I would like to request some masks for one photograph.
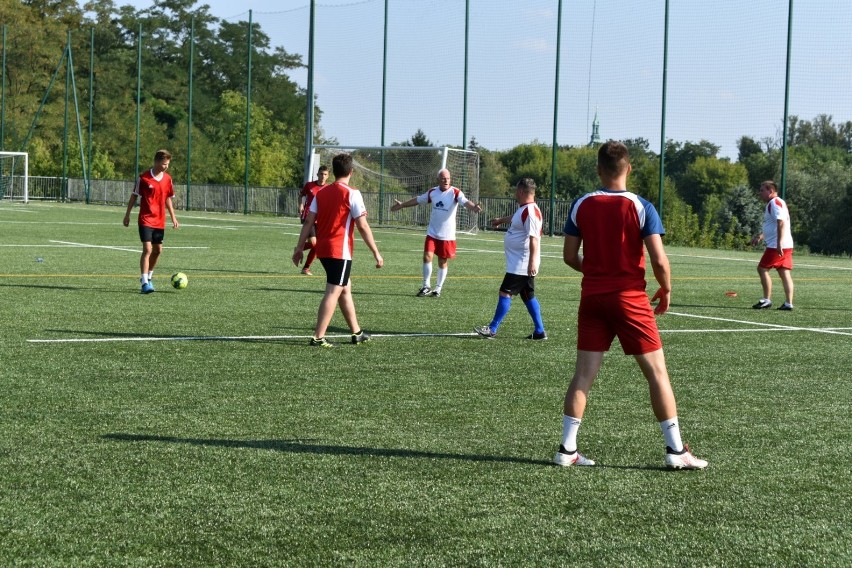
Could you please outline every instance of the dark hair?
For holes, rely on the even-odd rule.
[[[777,193],[777,186],[774,180],[767,180],[765,181],[761,182],[760,187],[764,186],[769,186],[772,190],[772,191]]]
[[[537,187],[535,181],[531,178],[522,178],[516,185],[516,187],[524,190],[526,194],[531,194],[535,192]]]
[[[160,149],[155,153],[154,160],[156,162],[161,162],[168,159],[170,160],[172,156],[170,152],[164,149]]]
[[[351,174],[353,170],[353,160],[351,154],[341,153],[333,157],[332,164],[333,172],[336,178],[344,177]]]
[[[318,168],[317,172],[318,174],[321,172],[328,172],[329,170],[328,166],[322,165]]]
[[[600,147],[598,153],[598,166],[602,174],[611,177],[619,176],[625,172],[630,162],[628,149],[623,143],[613,140],[609,140]]]

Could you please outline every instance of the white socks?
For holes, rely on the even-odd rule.
[[[435,288],[439,290],[441,289],[445,280],[447,276],[448,269],[439,267],[437,275],[437,279]]]
[[[423,263],[422,271],[423,273],[423,287],[430,287],[431,276],[432,272],[432,262],[428,263]]]
[[[577,433],[581,423],[581,420],[567,415],[563,415],[563,432],[561,444],[567,452],[573,452],[577,450],[577,442],[576,444]]]
[[[680,452],[684,449],[680,434],[677,416],[676,416],[659,423],[667,446],[676,452]]]

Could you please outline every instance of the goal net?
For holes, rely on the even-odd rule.
[[[394,200],[405,201],[437,185],[437,174],[440,169],[447,168],[452,175],[452,185],[460,189],[467,198],[475,202],[479,202],[479,154],[473,151],[446,147],[393,146],[369,147],[315,145],[311,163],[311,171],[314,175],[320,165],[327,165],[330,171],[332,159],[336,154],[344,152],[352,155],[355,168],[352,185],[362,191],[370,216],[383,226],[422,227],[428,225],[430,212],[426,207],[407,208],[395,213],[388,211]],[[478,215],[460,206],[457,213],[457,231],[474,234],[478,229]]]
[[[28,184],[29,180],[28,171],[28,154],[25,152],[0,152],[0,199],[19,200],[19,201],[28,202],[29,194]]]

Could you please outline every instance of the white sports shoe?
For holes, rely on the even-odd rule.
[[[674,452],[670,447],[666,446],[666,466],[673,469],[703,469],[707,467],[708,462],[695,457],[690,451],[687,445],[684,446],[683,452],[679,454]]]
[[[581,466],[594,466],[595,462],[585,457],[577,451],[569,453],[561,444],[560,447],[553,460],[556,465],[566,467],[574,465]]]

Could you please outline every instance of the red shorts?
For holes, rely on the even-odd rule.
[[[767,248],[764,252],[758,266],[764,269],[780,269],[780,268],[792,270],[793,266],[793,262],[792,258],[793,254],[793,249],[783,249],[783,255],[778,255],[777,249],[771,248]]]
[[[456,252],[456,241],[434,239],[433,237],[427,235],[424,246],[424,252],[432,252],[440,258],[450,259],[455,258]]]
[[[607,294],[599,294],[581,297],[578,315],[578,333],[577,346],[578,350],[597,352],[609,351],[613,339],[617,336],[626,355],[638,355],[655,351],[662,348],[662,344],[651,304],[647,294],[642,290],[633,290]]]

